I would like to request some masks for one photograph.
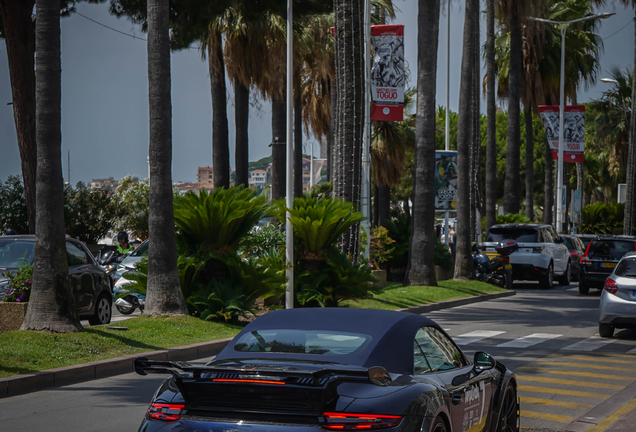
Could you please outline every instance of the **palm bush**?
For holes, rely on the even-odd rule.
[[[285,244],[285,233],[279,229],[279,226],[271,223],[267,223],[261,228],[242,238],[239,244],[239,254],[248,257],[257,257],[273,249],[277,250],[281,250]]]
[[[581,233],[592,234],[609,234],[622,233],[623,225],[625,204],[621,204],[597,202],[584,207],[581,212],[581,224],[579,227]]]

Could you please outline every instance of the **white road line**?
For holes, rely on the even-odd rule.
[[[616,339],[601,338],[600,336],[592,336],[592,337],[582,340],[566,347],[562,348],[562,350],[577,351],[593,351],[606,345],[612,343],[616,341]]]
[[[629,351],[628,350],[626,354],[636,354],[636,348],[634,349],[633,349]]]
[[[498,347],[519,348],[526,348],[546,341],[560,337],[563,334],[554,334],[536,333],[516,339],[496,346]]]
[[[489,338],[505,333],[505,331],[485,331],[479,330],[475,331],[452,338],[459,345],[467,345],[472,343],[478,341]]]

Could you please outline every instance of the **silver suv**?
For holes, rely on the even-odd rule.
[[[486,253],[495,253],[495,244],[500,241],[507,240],[513,240],[518,243],[519,249],[510,255],[510,263],[512,264],[514,280],[538,280],[543,288],[550,289],[555,275],[560,285],[569,285],[571,278],[571,270],[570,253],[563,240],[555,231],[551,225],[545,224],[502,224],[492,226],[488,232],[484,246]]]

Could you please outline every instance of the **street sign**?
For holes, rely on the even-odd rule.
[[[574,214],[578,214],[581,212],[582,202],[582,194],[580,190],[572,190],[572,210]]]

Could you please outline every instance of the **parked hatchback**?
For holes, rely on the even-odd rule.
[[[588,246],[584,255],[580,260],[580,269],[579,292],[582,294],[587,294],[591,288],[602,289],[608,276],[612,273],[623,256],[628,253],[636,251],[636,237],[632,236],[598,236],[596,239],[592,240]]]
[[[585,253],[586,247],[583,242],[579,237],[572,235],[561,235],[564,241],[564,244],[568,247],[571,261],[572,279],[578,282],[579,278],[579,263],[580,259]]]
[[[110,323],[112,312],[112,295],[108,278],[102,267],[98,265],[84,244],[78,240],[67,238],[66,243],[67,259],[73,294],[80,319],[87,319],[91,325],[106,324]],[[31,235],[0,236],[0,270],[4,272],[17,270],[23,263],[33,264],[34,256],[35,236]],[[5,292],[1,288],[9,283],[7,278],[0,278],[0,293]]]
[[[601,294],[599,309],[599,335],[602,337],[612,337],[614,332],[615,328],[623,328],[636,327],[636,252],[631,252],[624,255],[609,277],[605,281],[604,288]]]
[[[547,289],[551,288],[555,275],[560,285],[569,285],[571,274],[571,262],[568,248],[563,243],[563,239],[556,233],[551,225],[543,224],[502,224],[493,226],[489,229],[484,246],[487,252],[494,252],[496,242],[507,240],[515,240],[520,248],[509,256],[513,272],[513,280],[538,280],[542,287]]]

